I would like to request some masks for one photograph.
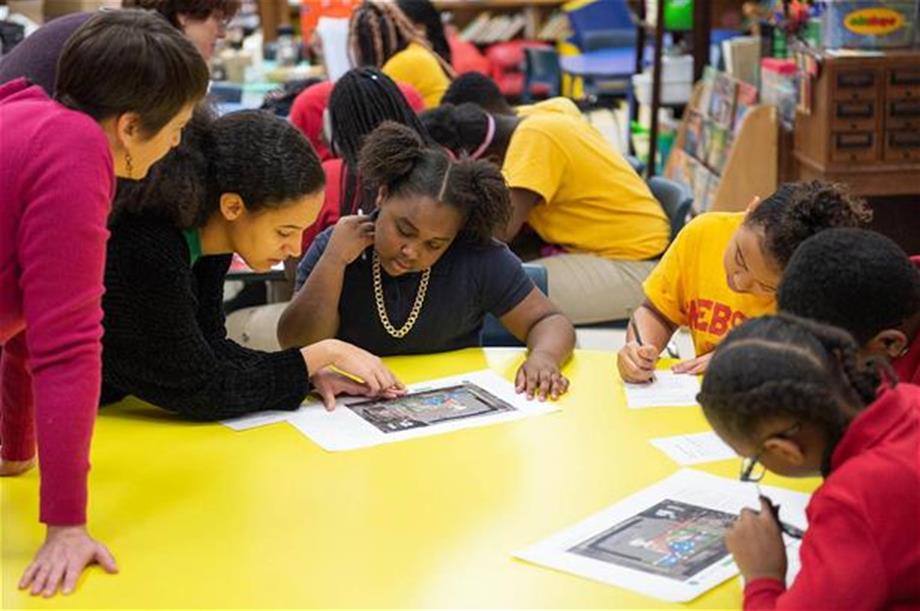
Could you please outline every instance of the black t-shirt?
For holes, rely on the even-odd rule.
[[[391,336],[380,321],[375,302],[372,269],[373,247],[346,268],[339,306],[340,323],[337,338],[354,344],[380,356],[442,352],[480,345],[480,335],[485,315],[490,313],[500,318],[520,303],[535,288],[519,260],[504,244],[494,240],[484,247],[459,241],[454,242],[432,268],[426,296],[415,324],[407,335],[400,339]],[[381,268],[382,285],[387,314],[393,327],[400,329],[407,319],[414,304],[422,273],[412,273],[392,278]],[[330,227],[317,237],[298,267],[297,286],[301,288],[326,248],[334,227]]]

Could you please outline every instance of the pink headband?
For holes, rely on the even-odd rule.
[[[495,133],[495,121],[491,114],[487,114],[488,124],[486,136],[480,145],[471,155],[472,160],[478,159],[488,148],[492,143]]]

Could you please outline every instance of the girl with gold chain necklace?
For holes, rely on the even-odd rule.
[[[380,356],[439,352],[477,346],[485,315],[491,312],[517,337],[528,344],[528,357],[516,375],[516,389],[531,398],[556,398],[566,391],[569,383],[559,370],[574,348],[575,334],[571,323],[530,280],[519,261],[505,245],[492,238],[494,231],[506,223],[510,214],[510,195],[499,169],[489,162],[470,159],[452,160],[442,148],[427,146],[414,130],[392,123],[384,123],[369,136],[360,154],[358,173],[364,183],[377,191],[377,210],[372,214],[347,216],[318,236],[298,268],[299,291],[279,320],[278,337],[283,347],[298,346],[333,337],[348,341]]]

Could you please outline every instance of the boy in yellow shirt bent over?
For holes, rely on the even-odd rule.
[[[627,341],[618,354],[617,364],[621,378],[627,382],[646,382],[652,379],[658,356],[680,325],[690,329],[697,357],[673,366],[676,373],[698,374],[705,371],[713,350],[731,329],[748,319],[771,313],[776,309],[775,292],[786,264],[799,244],[809,237],[827,228],[861,226],[872,218],[864,200],[851,196],[842,185],[814,182],[785,184],[762,203],[755,197],[744,213],[706,213],[693,220],[679,234],[643,285],[646,300],[636,311],[627,332]]]

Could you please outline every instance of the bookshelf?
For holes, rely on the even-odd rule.
[[[706,76],[696,85],[686,108],[665,168],[665,176],[689,186],[694,194],[694,214],[710,211],[742,211],[755,196],[763,198],[774,192],[778,184],[778,153],[779,123],[775,107],[757,104],[749,98],[736,105],[730,129],[718,124],[726,116],[719,116],[719,112],[728,112],[707,88],[707,80]],[[719,127],[725,129],[724,140],[722,136],[711,138]],[[709,128],[709,135],[704,135],[707,125],[718,126]]]
[[[450,13],[452,23],[461,34],[472,24],[480,22],[479,31],[469,39],[476,44],[488,44],[519,38],[534,40],[556,38],[552,34],[558,29],[555,16],[559,9],[568,0],[433,0],[433,4],[441,12]]]

